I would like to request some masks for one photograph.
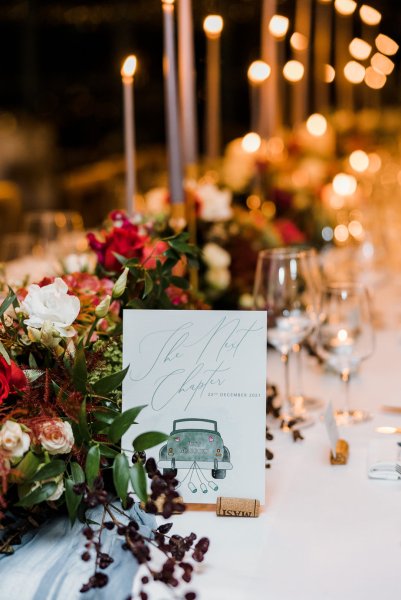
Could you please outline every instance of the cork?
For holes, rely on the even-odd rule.
[[[217,516],[230,517],[258,517],[260,510],[260,504],[259,500],[253,499],[249,499],[222,497],[217,497],[216,512]]]
[[[336,445],[336,457],[333,456],[332,452],[330,452],[330,463],[333,465],[343,465],[347,464],[349,455],[349,446],[346,441],[342,439],[338,439]]]

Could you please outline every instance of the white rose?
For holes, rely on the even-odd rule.
[[[63,337],[71,337],[75,335],[75,331],[71,326],[80,312],[80,301],[76,296],[68,295],[68,287],[61,278],[56,278],[54,283],[41,287],[35,284],[30,285],[28,289],[28,294],[25,299],[21,304],[21,310],[30,317],[24,320],[25,324],[36,329],[41,329],[43,325],[46,321],[51,323],[55,330]]]
[[[6,421],[0,431],[0,446],[4,453],[13,458],[21,458],[28,450],[30,446],[30,436],[22,430],[21,426],[17,423],[12,421]]]
[[[201,219],[208,221],[224,221],[229,220],[232,216],[232,210],[231,206],[232,196],[230,189],[220,189],[216,186],[212,184],[205,184],[197,187],[196,194],[201,203],[200,214]]]
[[[213,269],[227,269],[231,262],[231,257],[227,251],[223,248],[217,244],[211,242],[205,245],[203,249],[203,258],[206,264]]]
[[[67,421],[55,420],[50,420],[42,424],[40,433],[38,436],[42,446],[50,455],[65,454],[70,452],[74,443],[74,438],[71,426]]]
[[[229,270],[225,268],[214,268],[207,271],[205,276],[207,283],[213,287],[220,290],[225,290],[229,285],[231,280],[231,276]]]
[[[64,486],[64,481],[62,476],[58,481],[56,480],[57,485],[56,489],[53,494],[49,497],[48,496],[47,501],[55,501],[59,499],[62,495],[64,491],[65,487]]]

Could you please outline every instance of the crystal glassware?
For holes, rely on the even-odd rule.
[[[323,292],[320,324],[316,336],[316,349],[321,358],[325,361],[328,367],[339,373],[344,384],[345,392],[344,410],[336,410],[336,420],[342,424],[352,424],[364,421],[370,417],[369,413],[363,410],[350,408],[349,393],[349,384],[351,376],[356,372],[362,361],[368,358],[374,351],[374,332],[372,320],[370,296],[368,290],[359,283],[331,283]]]
[[[313,330],[317,324],[319,312],[319,291],[312,270],[307,249],[277,248],[263,251],[259,253],[255,277],[254,294],[254,307],[259,310],[267,310],[267,339],[270,345],[280,352],[285,374],[284,379],[284,410],[283,419],[284,425],[295,421],[299,425],[305,425],[310,424],[310,419],[304,414],[296,414],[290,400],[290,387],[288,358],[294,344],[300,344]]]

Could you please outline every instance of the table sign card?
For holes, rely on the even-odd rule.
[[[329,440],[330,446],[331,451],[334,458],[336,458],[336,448],[339,437],[338,427],[334,415],[333,407],[331,401],[328,401],[326,409],[324,415],[324,421]]]
[[[123,318],[123,363],[131,366],[123,383],[123,411],[142,403],[147,405],[140,414],[137,425],[133,425],[123,439],[123,448],[131,448],[134,437],[146,431],[155,430],[169,434],[169,440],[146,453],[155,458],[161,471],[175,469],[179,483],[177,490],[187,503],[215,504],[218,496],[253,498],[265,503],[265,452],[266,338],[267,332],[266,311],[250,311],[125,310]]]

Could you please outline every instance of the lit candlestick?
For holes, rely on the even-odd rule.
[[[206,100],[206,154],[209,159],[215,159],[219,157],[220,153],[220,140],[221,134],[220,111],[220,40],[223,27],[223,18],[219,15],[210,15],[205,18],[203,26],[207,39],[207,49]]]
[[[261,91],[263,83],[265,82],[270,75],[271,69],[269,65],[263,61],[259,60],[255,60],[250,66],[247,73],[250,86],[251,121],[251,130],[260,133],[261,131],[260,117],[261,107]]]
[[[282,108],[285,103],[284,92],[284,84],[281,73],[284,63],[285,39],[289,26],[289,19],[285,16],[274,14],[271,18],[268,26],[269,32],[274,41],[273,40],[274,45],[275,67],[277,71],[276,79],[274,82],[274,90],[276,110],[275,115],[275,128],[273,133],[277,134],[281,130],[283,119],[283,110]]]
[[[198,156],[197,147],[198,143],[197,128],[196,93],[194,50],[192,9],[192,0],[179,0],[178,5],[178,46],[179,50],[178,55],[180,99],[181,124],[183,139],[183,156],[185,168],[192,167],[197,164]]]
[[[307,44],[293,50],[294,59],[300,62],[304,68],[304,74],[300,81],[295,84],[293,88],[292,115],[292,120],[294,125],[300,125],[306,118],[310,111],[309,102],[310,59],[311,53],[310,48],[312,10],[312,4],[311,0],[299,0],[296,4],[295,25],[295,31],[303,36],[306,40]]]
[[[136,182],[136,167],[135,144],[134,98],[134,76],[137,64],[137,60],[134,55],[130,55],[125,60],[122,67],[121,72],[123,87],[124,132],[125,155],[126,169],[126,208],[127,214],[130,218],[135,210]]]
[[[174,0],[162,0],[164,27],[164,51],[163,62],[165,93],[165,102],[167,135],[168,157],[169,185],[170,197],[172,204],[183,205],[184,201],[183,178],[182,166],[180,126],[179,121],[176,67],[174,29]]]
[[[263,0],[261,24],[261,59],[270,65],[271,69],[271,74],[262,85],[260,97],[260,135],[265,138],[271,137],[277,132],[277,128],[280,121],[278,114],[280,110],[280,106],[278,96],[278,86],[280,74],[277,64],[277,54],[276,41],[269,31],[269,23],[276,12],[277,0]]]
[[[316,5],[315,24],[314,51],[314,59],[315,63],[314,70],[314,99],[315,109],[321,113],[326,113],[329,108],[329,87],[325,72],[326,65],[330,64],[330,57],[332,42],[331,36],[332,12],[332,5],[326,1],[319,0]]]
[[[353,110],[354,106],[354,98],[353,85],[346,77],[345,67],[348,61],[348,50],[352,37],[353,20],[352,16],[355,11],[357,4],[352,0],[335,0],[335,6],[336,14],[335,25],[336,37],[335,41],[336,85],[336,104],[339,109]]]

